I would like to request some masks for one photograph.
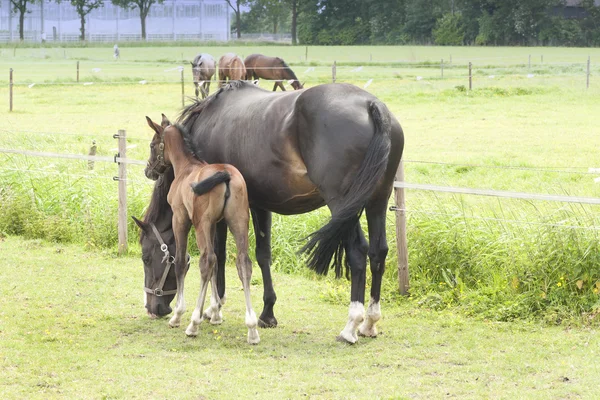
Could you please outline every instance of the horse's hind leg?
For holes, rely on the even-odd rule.
[[[209,282],[211,282],[212,277],[217,258],[214,252],[211,231],[211,224],[207,222],[202,221],[200,227],[196,229],[196,236],[198,247],[201,253],[200,262],[201,286],[200,291],[195,308],[192,315],[191,321],[186,330],[186,335],[191,336],[196,336],[198,332],[198,326],[202,321],[202,309],[203,309]],[[216,285],[213,283],[213,291],[216,291]]]
[[[353,344],[358,340],[357,333],[357,328],[364,318],[364,297],[366,278],[366,256],[368,245],[359,223],[353,228],[355,231],[350,240],[345,246],[346,256],[351,275],[351,299],[347,324],[336,339]]]
[[[270,268],[271,262],[271,225],[272,219],[271,212],[260,209],[251,209],[252,215],[252,219],[256,241],[256,258],[261,270],[264,290],[263,299],[264,304],[262,313],[259,318],[259,325],[261,328],[272,327],[276,327],[278,322],[274,315],[273,309],[277,298],[273,286]]]
[[[250,289],[250,281],[252,273],[252,264],[248,254],[248,234],[249,216],[247,210],[237,209],[233,207],[226,211],[229,225],[236,242],[237,252],[236,264],[239,277],[242,283],[244,291],[246,306],[245,323],[248,329],[247,340],[249,344],[258,344],[260,340],[259,334],[257,329],[258,321],[251,304]]]
[[[386,217],[387,197],[373,204],[369,204],[366,209],[369,233],[369,240],[370,244],[368,254],[370,261],[370,267],[372,275],[371,296],[365,319],[359,328],[359,334],[363,336],[376,337],[378,333],[375,325],[381,317],[380,304],[380,295],[382,279],[385,269],[385,263],[388,251],[388,247],[386,237]]]

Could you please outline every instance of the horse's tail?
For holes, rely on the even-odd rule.
[[[209,192],[218,185],[224,183],[228,186],[226,187],[229,188],[229,183],[231,179],[229,172],[225,171],[219,171],[210,177],[203,180],[199,182],[195,182],[190,185],[194,193],[199,196],[205,194]]]
[[[390,134],[391,130],[391,120],[389,110],[382,102],[375,100],[367,106],[375,127],[375,130],[367,149],[363,160],[354,179],[345,191],[330,221],[319,230],[309,235],[308,242],[300,251],[308,254],[308,266],[320,274],[327,274],[332,258],[337,278],[342,276],[342,261],[345,245],[356,240],[360,217],[368,201],[385,173],[391,146]],[[348,268],[345,274],[348,278]]]

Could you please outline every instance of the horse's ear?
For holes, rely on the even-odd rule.
[[[132,218],[139,228],[145,232],[148,232],[150,227],[149,226],[148,224],[140,220],[133,216],[132,217]]]
[[[148,124],[156,133],[160,135],[162,132],[162,127],[157,124],[151,120],[147,115],[146,118]]]
[[[167,117],[163,114],[162,115],[161,113],[162,117],[161,125],[163,128],[168,126],[171,125],[171,124]]]
[[[194,66],[194,65],[193,61],[190,61],[190,63],[192,66],[193,68]]]

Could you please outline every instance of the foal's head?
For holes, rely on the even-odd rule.
[[[155,133],[150,144],[150,154],[145,171],[146,177],[153,180],[157,180],[165,171],[170,166],[170,161],[167,154],[165,154],[165,142],[164,144],[165,130],[172,125],[163,113],[162,116],[162,120],[160,125],[155,123],[148,116],[146,118],[148,125],[153,129]]]

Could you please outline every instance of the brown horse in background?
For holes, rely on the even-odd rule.
[[[259,54],[250,54],[244,61],[246,68],[246,80],[257,79],[261,78],[269,80],[276,80],[272,91],[276,91],[277,87],[280,87],[283,91],[287,90],[283,87],[282,81],[290,81],[291,86],[296,90],[303,89],[303,85],[299,82],[297,77],[291,68],[286,64],[284,60],[278,57],[271,57]]]
[[[240,57],[233,53],[226,53],[219,59],[218,66],[219,83],[218,86],[219,88],[223,86],[227,79],[232,80],[244,80],[246,77],[246,69],[244,63]]]
[[[257,328],[258,320],[251,306],[250,291],[250,281],[252,273],[252,264],[248,254],[249,204],[245,180],[237,168],[229,164],[210,164],[196,158],[189,146],[190,139],[186,129],[177,125],[172,125],[163,114],[161,125],[154,123],[150,118],[146,117],[148,124],[156,132],[150,145],[151,150],[146,173],[157,177],[172,166],[174,174],[174,180],[170,187],[167,200],[173,210],[172,227],[176,245],[174,262],[177,287],[177,301],[174,314],[168,324],[173,327],[179,326],[182,315],[185,311],[184,282],[189,266],[186,262],[188,236],[191,226],[195,228],[197,246],[201,254],[200,261],[201,289],[191,321],[185,333],[189,336],[198,336],[198,327],[205,317],[202,312],[209,282],[212,282],[211,305],[208,313],[211,318],[218,316],[222,303],[218,295],[216,270],[217,258],[213,246],[217,223],[223,220],[227,225],[235,238],[237,249],[237,270],[244,290],[246,305],[245,323],[248,329],[248,343],[257,344],[260,340]]]

